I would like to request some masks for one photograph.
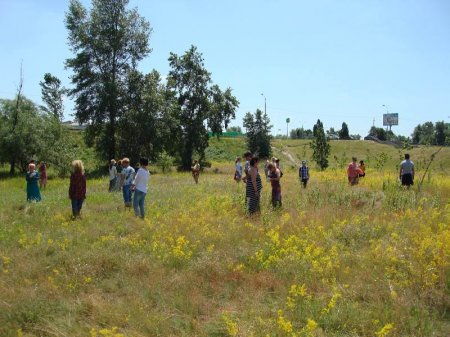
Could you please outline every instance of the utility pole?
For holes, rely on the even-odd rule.
[[[387,106],[385,104],[381,105],[386,109],[386,114],[389,114],[389,110]],[[389,125],[389,130],[391,130],[391,125]],[[386,124],[386,132],[388,128],[388,127]]]
[[[290,118],[288,118],[286,119],[287,129],[287,134],[286,135],[288,139],[289,137],[289,131],[288,126],[290,122]]]
[[[261,94],[264,98],[264,110],[265,114],[267,114],[266,107],[266,97],[262,92]]]

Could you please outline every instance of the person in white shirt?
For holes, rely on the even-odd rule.
[[[113,158],[110,162],[109,169],[109,192],[115,191],[114,190],[116,185],[117,177],[116,161]]]
[[[149,163],[148,158],[140,158],[140,167],[137,172],[132,185],[132,190],[134,190],[133,206],[136,217],[144,218],[145,214],[145,199],[148,189],[148,184],[150,177],[150,173],[147,168]]]
[[[409,190],[410,186],[414,184],[414,178],[415,174],[414,163],[410,160],[410,156],[409,154],[405,154],[405,160],[401,162],[400,167],[399,177],[401,182],[403,186],[407,186]]]

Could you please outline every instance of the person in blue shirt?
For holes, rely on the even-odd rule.
[[[131,188],[135,175],[135,170],[130,166],[130,162],[129,158],[123,158],[122,163],[121,182],[124,202],[125,208],[131,208],[132,198],[132,192]]]

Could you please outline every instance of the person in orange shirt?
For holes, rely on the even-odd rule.
[[[347,172],[348,180],[350,185],[353,186],[358,184],[360,175],[364,174],[363,173],[363,172],[360,168],[357,162],[357,158],[356,157],[352,157],[352,162],[348,165]]]
[[[359,165],[360,170],[361,168],[362,174],[361,173],[360,177],[365,177],[365,170],[366,168],[363,160],[360,160]]]

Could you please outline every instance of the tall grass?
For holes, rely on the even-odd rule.
[[[283,208],[275,211],[270,206],[270,185],[264,184],[261,216],[247,217],[243,207],[244,185],[234,183],[232,166],[221,165],[219,174],[209,173],[201,175],[199,185],[195,185],[190,174],[175,173],[152,176],[146,201],[147,217],[142,221],[123,209],[121,195],[107,192],[107,178],[88,180],[88,194],[81,221],[70,221],[70,203],[67,196],[68,180],[51,179],[40,204],[25,204],[25,180],[17,178],[0,181],[0,336],[188,336],[444,336],[449,328],[448,320],[450,280],[450,177],[433,175],[421,190],[405,190],[398,186],[397,176],[370,171],[357,187],[349,187],[341,170],[313,173],[307,190],[300,189],[296,171],[286,169],[282,180]]]

